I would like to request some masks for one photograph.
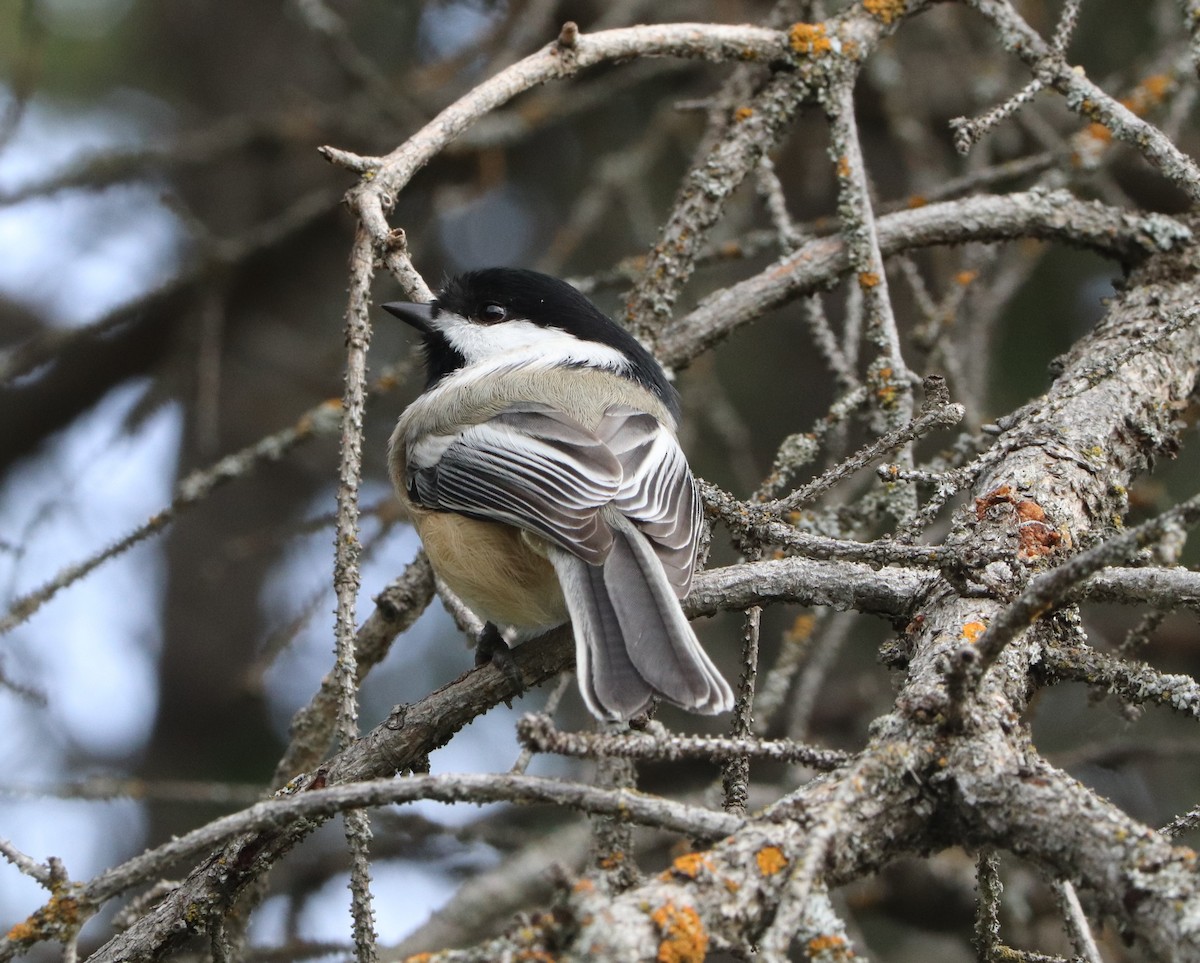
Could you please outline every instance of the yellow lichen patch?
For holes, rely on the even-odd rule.
[[[905,12],[905,0],[863,0],[863,7],[872,15],[885,24],[891,24]]]
[[[831,934],[815,937],[807,942],[807,954],[811,959],[838,960],[848,960],[854,958],[855,954],[843,937]]]
[[[848,158],[844,155],[837,157],[836,166],[836,170],[837,176],[841,179],[845,179],[849,177],[850,173],[850,166]]]
[[[870,271],[859,272],[858,279],[859,285],[864,289],[868,289],[876,287],[880,282],[880,274]]]
[[[743,106],[737,109],[734,114],[735,121],[742,122],[753,116],[755,112],[752,108]]]
[[[789,33],[790,44],[794,51],[801,54],[819,54],[826,53],[832,50],[832,45],[823,24],[814,24],[799,22],[793,25]]]
[[[767,846],[756,852],[755,857],[760,873],[764,876],[775,875],[786,867],[788,861],[780,849],[774,846]]]
[[[52,895],[46,904],[25,920],[12,926],[6,935],[9,940],[19,943],[29,943],[47,939],[63,940],[77,932],[83,921],[79,903],[73,895],[68,894],[74,890],[68,881],[58,881],[51,884]]]
[[[656,957],[657,963],[702,963],[707,954],[709,938],[698,913],[690,906],[676,906],[672,901],[652,912],[651,917],[662,936]]]
[[[980,635],[985,631],[986,627],[982,622],[973,621],[965,624],[962,629],[962,637],[973,645]]]
[[[625,854],[619,850],[602,857],[599,862],[599,866],[606,871],[610,871],[616,869],[624,862]]]
[[[673,861],[672,868],[675,872],[693,880],[704,868],[711,872],[714,868],[710,860],[705,854],[692,852],[680,856]]]

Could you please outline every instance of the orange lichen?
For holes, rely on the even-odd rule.
[[[876,287],[880,282],[880,274],[870,271],[865,271],[858,274],[858,281],[861,288],[868,289]]]
[[[1005,484],[981,497],[975,498],[975,508],[977,520],[983,521],[988,509],[997,505],[1012,502],[1012,488]]]
[[[1073,153],[1072,162],[1079,166],[1091,167],[1098,163],[1102,153],[1113,141],[1113,132],[1103,121],[1098,107],[1093,101],[1083,100],[1079,112],[1093,121],[1075,134],[1072,138]],[[1134,87],[1128,95],[1120,99],[1120,104],[1139,117],[1145,116],[1163,103],[1176,86],[1169,74],[1155,74],[1146,78]]]
[[[756,852],[755,857],[759,870],[763,876],[771,876],[783,870],[789,861],[778,847],[772,846],[767,846]]]
[[[577,894],[591,893],[595,891],[596,887],[592,881],[587,879],[579,879],[572,888],[572,891]]]
[[[1019,543],[1018,554],[1019,558],[1028,560],[1049,554],[1055,550],[1062,542],[1062,535],[1052,527],[1040,521],[1031,521],[1022,524],[1019,529],[1018,538]]]
[[[625,856],[623,852],[618,850],[603,856],[599,861],[599,866],[606,871],[610,871],[616,869],[624,862]]]
[[[1015,512],[1020,521],[1018,535],[1019,544],[1018,557],[1026,560],[1035,558],[1051,553],[1062,543],[1062,534],[1046,522],[1046,513],[1038,503],[1032,500],[1020,500],[1015,505]]]
[[[672,901],[652,912],[651,917],[662,936],[656,957],[657,963],[702,963],[707,954],[709,938],[698,913],[691,906],[676,906]]]
[[[962,629],[962,637],[970,643],[974,644],[980,635],[985,631],[986,627],[982,622],[976,621],[965,623]]]
[[[849,177],[850,173],[850,166],[848,158],[844,155],[837,157],[836,166],[836,170],[837,176],[841,179],[845,179]]]
[[[811,635],[817,623],[815,615],[808,613],[802,613],[795,618],[791,626],[786,632],[785,641],[791,643],[799,643],[807,640]]]
[[[1153,108],[1161,104],[1168,94],[1174,87],[1174,83],[1168,74],[1156,74],[1148,77],[1135,87],[1127,97],[1121,99],[1120,103],[1139,116],[1143,116]]]
[[[713,872],[714,868],[710,860],[705,854],[692,852],[680,856],[673,861],[672,867],[675,872],[688,878],[694,879],[703,868]]]
[[[814,960],[820,956],[827,960],[848,960],[854,958],[855,954],[843,937],[833,934],[815,937],[807,942],[807,955]]]
[[[903,14],[906,6],[905,0],[863,0],[863,7],[872,15],[885,24],[891,24]]]
[[[826,53],[832,50],[832,45],[823,24],[812,24],[799,22],[792,25],[789,35],[790,44],[793,50],[801,54],[819,54]]]
[[[1046,517],[1045,512],[1039,504],[1031,500],[1023,500],[1016,503],[1015,508],[1018,517],[1023,520],[1044,521]]]
[[[978,278],[979,272],[976,270],[962,270],[955,274],[955,281],[961,286],[965,287],[971,284]]]
[[[928,204],[928,200],[924,195],[915,194],[908,197],[907,205],[909,209],[917,209],[925,206]]]
[[[46,904],[26,919],[12,926],[6,935],[9,940],[20,943],[29,943],[45,939],[63,939],[69,934],[74,934],[83,922],[78,900],[68,893],[72,888],[69,883],[60,881],[52,884],[51,889],[53,894]]]
[[[872,373],[877,382],[874,387],[875,395],[882,407],[886,409],[892,408],[896,404],[898,396],[898,386],[892,379],[894,373],[891,367],[885,366]]]
[[[10,942],[19,943],[29,943],[38,939],[38,929],[31,918],[16,924],[7,932],[6,937]]]
[[[734,117],[735,121],[740,122],[744,121],[753,116],[755,112],[753,108],[743,106],[737,109],[734,113]]]

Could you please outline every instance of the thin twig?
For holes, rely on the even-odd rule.
[[[333,673],[338,693],[337,734],[343,748],[358,739],[358,674],[356,650],[356,606],[361,579],[358,496],[362,473],[362,444],[367,388],[367,356],[371,335],[369,312],[374,259],[370,238],[361,227],[357,232],[351,256],[351,283],[346,318],[347,355],[341,429],[341,457],[337,495],[337,514],[333,581],[337,599],[335,626],[336,661]],[[370,826],[368,814],[360,809],[343,813],[345,833],[351,856],[350,888],[352,897],[353,933],[358,963],[374,963],[377,959],[376,936],[370,888]]]
[[[929,400],[918,417],[894,428],[853,454],[834,468],[785,497],[762,503],[757,510],[764,514],[782,515],[809,503],[847,477],[889,454],[938,428],[957,424],[965,414],[963,407],[944,398],[944,384],[938,379],[926,379],[926,390]]]
[[[764,740],[748,736],[734,737],[685,736],[674,734],[654,735],[636,732],[620,735],[593,733],[568,733],[557,730],[548,716],[528,714],[518,722],[517,732],[520,742],[538,752],[548,752],[582,758],[591,758],[608,755],[634,759],[665,762],[693,758],[722,762],[743,757],[801,764],[823,771],[835,769],[845,764],[850,758],[846,753],[785,740]]]

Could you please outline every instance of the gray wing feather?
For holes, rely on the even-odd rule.
[[[677,598],[687,597],[693,575],[702,519],[702,505],[695,481],[677,439],[650,415],[626,406],[615,406],[608,410],[597,433],[619,460],[622,470],[622,482],[613,505],[645,535],[664,569]]]
[[[535,532],[595,565],[603,561],[611,545],[611,530],[598,511],[618,494],[623,470],[617,458],[596,435],[565,414],[546,406],[532,404],[508,409],[484,423],[468,427],[450,439],[445,436],[424,436],[409,448],[407,473],[409,494],[419,505],[507,523]]]

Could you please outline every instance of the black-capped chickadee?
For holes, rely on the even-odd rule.
[[[428,378],[425,390],[402,414],[390,441],[389,463],[392,482],[409,512],[436,573],[487,624],[478,651],[507,651],[500,629],[515,643],[572,620],[579,686],[589,710],[602,719],[626,719],[646,709],[654,696],[698,713],[719,713],[732,707],[732,690],[702,649],[679,604],[690,590],[703,511],[697,487],[675,434],[680,411],[677,393],[651,354],[568,283],[533,271],[497,268],[467,272],[448,281],[431,304],[392,303],[381,306],[421,332]]]

